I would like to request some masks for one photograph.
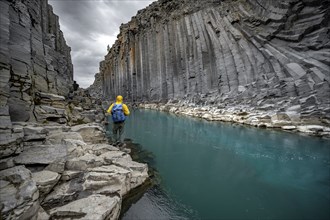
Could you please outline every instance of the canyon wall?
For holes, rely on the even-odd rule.
[[[92,99],[87,91],[82,89],[73,81],[73,70],[70,53],[70,49],[67,45],[60,29],[58,18],[46,0],[0,0],[0,29],[1,33],[0,56],[0,178],[0,219],[118,219],[120,214],[122,199],[130,190],[139,186],[148,178],[148,165],[135,162],[128,153],[130,149],[116,147],[109,145],[105,129],[101,124],[105,119],[104,111],[100,100]]]
[[[41,115],[57,112],[59,107],[62,112],[64,107],[62,103],[72,88],[73,82],[73,69],[70,52],[71,48],[67,45],[59,24],[58,16],[53,13],[52,7],[48,5],[48,1],[40,0],[15,0],[13,1],[1,1],[0,6],[1,10],[0,19],[1,42],[0,47],[0,118],[1,122],[0,131],[0,144],[4,146],[9,143],[13,142],[17,139],[12,130],[12,122],[43,121]]]
[[[139,11],[127,24],[122,24],[118,38],[100,65],[100,77],[103,81],[103,97],[112,98],[119,94],[123,95],[127,101],[138,102],[157,102],[178,101],[199,104],[258,106],[262,108],[282,109],[286,107],[298,106],[300,113],[307,117],[316,117],[329,118],[330,111],[329,84],[330,80],[329,1],[315,0],[282,0],[278,1],[262,0],[207,0],[203,1],[183,0],[160,0]]]

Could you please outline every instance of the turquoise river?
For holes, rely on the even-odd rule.
[[[121,218],[125,220],[130,219],[153,220],[162,219],[330,219],[330,140],[279,131],[268,130],[216,122],[208,122],[204,120],[175,115],[151,110],[133,110],[126,122],[124,137],[130,139],[152,154],[153,160],[149,165],[154,167],[159,174],[161,180],[159,185],[149,188],[139,200],[133,204]]]

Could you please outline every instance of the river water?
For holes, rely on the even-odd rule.
[[[134,110],[126,122],[124,136],[141,145],[143,149],[152,153],[154,162],[149,166],[154,166],[159,173],[161,180],[159,185],[151,188],[123,215],[122,219],[150,219],[154,220],[161,219],[330,219],[330,141],[314,137],[310,137],[278,131],[273,131],[242,126],[202,120],[150,110]]]

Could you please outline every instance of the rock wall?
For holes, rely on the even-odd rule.
[[[1,122],[0,129],[0,142],[1,148],[10,143],[15,142],[18,138],[12,130],[12,122],[40,121],[43,122],[43,114],[62,112],[64,107],[62,103],[71,90],[73,82],[73,69],[70,53],[71,49],[66,43],[59,25],[58,16],[54,14],[51,6],[44,0],[28,0],[22,1],[18,0],[10,1],[5,0],[0,2],[1,13],[0,20],[1,41],[0,46],[0,118]]]
[[[121,94],[129,101],[164,102],[171,100],[184,100],[189,103],[223,105],[243,105],[274,109],[281,111],[296,105],[302,117],[326,118],[329,124],[330,106],[330,91],[329,87],[330,77],[329,1],[317,0],[282,0],[278,1],[262,0],[207,0],[203,1],[181,0],[159,0],[142,10],[127,23],[122,25],[117,40],[100,64],[100,73],[103,79],[103,95],[108,98]]]
[[[73,70],[70,54],[70,48],[66,45],[63,34],[59,28],[58,17],[54,15],[51,6],[44,0],[6,0],[0,2],[0,28],[1,32],[0,57],[0,164],[0,219],[30,219],[34,220],[63,219],[118,219],[121,208],[122,199],[130,190],[139,186],[148,178],[148,168],[146,164],[134,162],[129,154],[130,150],[123,145],[116,147],[109,145],[105,130],[101,123],[105,121],[105,116],[101,101],[92,98],[86,90],[78,89],[78,85],[73,82]]]
[[[100,73],[96,73],[94,77],[95,78],[93,84],[86,89],[92,97],[98,99],[102,99],[103,97],[103,92],[102,94],[103,88],[102,90],[103,83],[103,79],[101,74]]]

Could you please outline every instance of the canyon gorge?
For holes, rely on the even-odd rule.
[[[121,25],[117,39],[102,60],[93,85],[86,89],[79,89],[74,80],[74,69],[71,58],[71,48],[67,44],[60,26],[58,17],[46,0],[0,0],[0,50],[0,219],[119,219],[123,199],[131,190],[142,186],[149,179],[148,164],[133,161],[128,148],[113,146],[109,143],[104,124],[106,119],[105,110],[116,95],[122,95],[128,104],[206,119],[212,121],[234,122],[258,127],[300,132],[330,138],[330,39],[329,18],[330,4],[328,0],[164,0],[156,1],[140,11],[127,23]]]

